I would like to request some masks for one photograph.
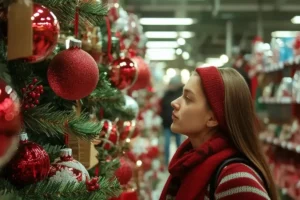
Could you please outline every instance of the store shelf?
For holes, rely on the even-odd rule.
[[[259,103],[270,104],[288,104],[297,103],[290,97],[281,97],[280,99],[278,98],[272,97],[268,98],[260,97],[258,100]]]
[[[293,151],[300,154],[300,144],[297,144],[292,142],[280,140],[280,139],[275,137],[267,136],[263,134],[260,134],[259,139],[264,142],[272,145],[277,146],[290,151]]]

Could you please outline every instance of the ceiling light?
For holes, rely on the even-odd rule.
[[[140,18],[140,24],[143,25],[190,25],[196,23],[196,20],[195,20],[191,18]]]
[[[190,54],[188,52],[184,52],[183,51],[182,56],[184,60],[188,60],[190,58]]]
[[[300,24],[300,16],[294,16],[291,20],[292,23],[295,24]]]
[[[190,77],[190,71],[186,69],[182,69],[184,70],[181,70],[181,75],[183,84],[186,84]]]
[[[158,54],[156,53],[163,54],[175,54],[175,49],[171,48],[167,48],[163,49],[159,48],[150,48],[148,49],[147,49],[146,53],[149,54]]]
[[[176,48],[176,53],[177,55],[181,55],[183,51],[181,50],[183,49],[178,48],[177,50]]]
[[[220,56],[220,60],[224,63],[227,63],[229,60],[228,56],[224,54]]]
[[[224,65],[224,64],[221,60],[220,58],[207,58],[205,62],[207,64],[211,66],[220,67]]]
[[[185,38],[191,38],[195,36],[195,34],[194,32],[184,31],[180,32],[172,31],[147,31],[149,32],[145,32],[145,36],[148,38],[176,38],[180,37]]]
[[[281,38],[292,37],[296,37],[299,33],[299,31],[275,31],[271,33],[272,37],[277,38]]]
[[[177,73],[175,69],[173,68],[168,68],[166,71],[166,75],[170,78],[175,77]]]
[[[146,43],[146,47],[149,48],[177,48],[179,46],[177,42],[175,41],[150,41]]]
[[[177,43],[180,45],[185,45],[186,42],[185,39],[181,38],[178,38]]]
[[[150,60],[151,61],[155,61],[153,60],[158,61],[164,61],[175,60],[176,58],[176,56],[175,55],[171,55],[155,54],[156,55],[150,54],[146,54],[146,58]]]

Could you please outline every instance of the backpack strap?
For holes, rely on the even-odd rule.
[[[259,175],[263,181],[266,187],[267,185],[264,177],[261,173],[257,168],[257,167],[253,165],[250,160],[244,157],[230,157],[222,162],[215,170],[211,178],[209,184],[210,182],[209,199],[211,200],[215,200],[215,196],[214,196],[218,181],[219,176],[222,171],[224,167],[233,163],[241,163],[245,164],[250,167],[254,169]],[[268,191],[267,188],[266,190]]]

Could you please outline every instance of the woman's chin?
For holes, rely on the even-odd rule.
[[[179,127],[175,124],[173,123],[175,122],[172,123],[170,128],[173,133],[178,133],[176,134],[180,133]]]

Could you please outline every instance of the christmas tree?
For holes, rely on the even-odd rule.
[[[29,0],[15,1],[11,0],[0,1],[0,162],[0,199],[73,199],[108,199],[119,196],[122,191],[132,176],[132,167],[124,158],[124,152],[130,148],[130,140],[137,135],[135,128],[135,122],[138,112],[138,104],[134,99],[126,95],[135,90],[144,88],[150,84],[150,72],[140,55],[144,55],[144,50],[139,47],[141,40],[136,36],[142,31],[139,26],[135,26],[125,33],[123,29],[125,24],[118,14],[125,13],[116,1],[110,2],[102,2],[94,0]],[[127,19],[126,24],[131,24],[138,21],[134,15]]]

